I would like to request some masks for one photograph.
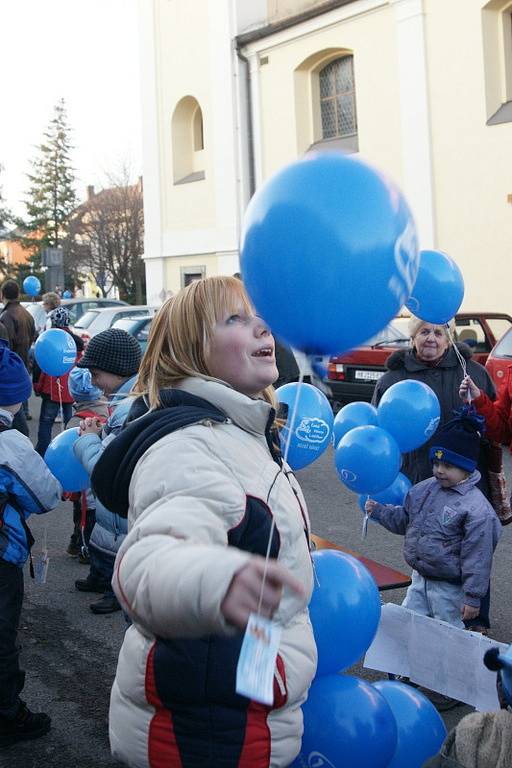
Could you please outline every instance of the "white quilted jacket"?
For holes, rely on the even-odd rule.
[[[207,739],[211,742],[209,761],[199,750],[196,761],[186,757],[183,764],[209,768],[243,765],[287,767],[299,751],[302,732],[301,707],[316,669],[316,650],[307,608],[312,588],[312,569],[305,529],[309,532],[306,507],[300,488],[288,467],[281,468],[271,456],[265,434],[271,406],[260,400],[251,400],[218,380],[186,379],[180,388],[207,401],[227,415],[226,423],[199,423],[171,433],[150,447],[137,464],[129,487],[129,532],[117,556],[113,587],[123,607],[134,622],[125,635],[111,696],[110,735],[113,754],[125,763],[138,768],[180,765],[184,750]],[[190,660],[186,638],[235,637],[220,612],[220,604],[236,571],[248,560],[249,552],[228,544],[228,538],[251,523],[252,510],[275,519],[279,545],[278,560],[305,584],[307,596],[303,601],[286,590],[275,618],[283,627],[278,674],[279,706],[262,715],[258,706],[249,708],[256,725],[241,734],[230,725],[231,707],[222,707],[219,722],[215,705],[201,694],[191,712],[198,718],[195,736],[182,732],[178,713],[164,701],[168,684],[173,686],[173,700],[183,692],[188,708],[191,703],[187,677],[180,678]],[[185,651],[185,666],[176,661],[175,640]],[[202,733],[205,717],[220,724]],[[240,761],[236,757],[238,739],[244,738]],[[251,535],[258,537],[258,526]]]

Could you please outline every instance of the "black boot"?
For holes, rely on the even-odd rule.
[[[51,719],[46,713],[34,713],[29,710],[24,702],[20,701],[19,708],[14,718],[10,718],[0,717],[0,748],[8,746],[19,741],[35,739],[44,735],[51,729]]]
[[[96,614],[106,614],[115,612],[121,610],[121,607],[115,595],[113,594],[106,594],[106,595],[90,605],[91,611]]]
[[[93,576],[89,573],[86,579],[78,580],[75,581],[75,588],[79,591],[86,592],[90,592],[102,594],[110,588],[110,585],[105,581],[97,578]]]

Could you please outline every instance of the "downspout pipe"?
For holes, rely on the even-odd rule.
[[[248,143],[249,185],[250,198],[254,194],[256,186],[255,177],[256,179],[255,164],[254,139],[253,112],[252,103],[252,85],[249,59],[241,52],[241,48],[237,41],[236,52],[239,59],[245,65],[246,95],[246,116],[248,129],[248,133],[247,137]]]

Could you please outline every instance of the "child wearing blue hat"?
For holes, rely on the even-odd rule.
[[[491,573],[493,553],[502,532],[500,523],[492,507],[477,487],[481,475],[476,468],[484,419],[467,409],[437,431],[430,452],[434,476],[415,485],[409,490],[403,506],[383,505],[369,499],[365,506],[368,514],[391,532],[405,535],[404,558],[413,569],[412,582],[402,605],[418,613],[440,619],[460,628],[464,628],[463,620],[469,620],[478,615],[481,600],[487,592]]]
[[[16,639],[23,598],[23,565],[30,556],[30,550],[34,540],[26,523],[31,513],[45,513],[58,505],[62,491],[60,484],[51,473],[26,436],[11,428],[14,416],[31,393],[32,385],[27,369],[19,356],[10,351],[6,342],[0,338],[0,748],[22,740],[37,738],[47,733],[51,726],[51,719],[44,713],[32,713],[19,696],[24,684],[25,674],[19,667],[19,650]]]

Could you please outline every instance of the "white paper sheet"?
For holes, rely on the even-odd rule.
[[[414,682],[426,688],[465,702],[480,711],[496,711],[499,707],[496,691],[496,674],[486,669],[483,663],[483,655],[488,648],[498,646],[503,653],[508,646],[496,642],[477,633],[468,632],[441,621],[417,614],[401,606],[389,603],[383,606],[378,632],[365,657],[364,666],[375,670],[408,677]]]

